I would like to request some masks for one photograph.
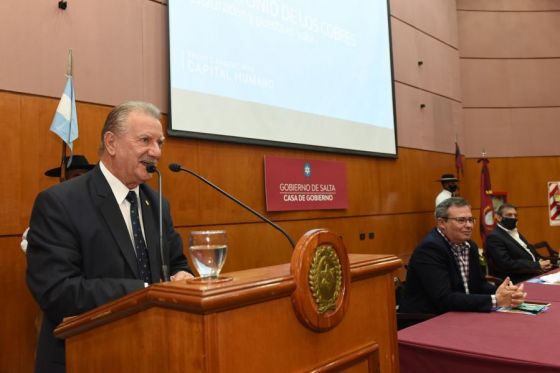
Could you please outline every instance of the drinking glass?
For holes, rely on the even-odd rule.
[[[227,236],[225,231],[221,230],[216,230],[212,231],[192,231],[189,236],[189,249],[192,261],[201,279],[217,279],[225,262],[227,254]]]

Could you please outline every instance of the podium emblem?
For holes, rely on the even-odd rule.
[[[292,256],[291,265],[291,273],[294,277],[296,287],[292,295],[292,302],[295,313],[301,323],[313,331],[320,332],[328,331],[341,322],[345,315],[349,303],[350,275],[348,256],[341,237],[333,232],[323,229],[315,229],[305,233],[298,242]]]
[[[321,245],[316,250],[311,263],[309,274],[309,285],[311,292],[319,313],[323,313],[336,308],[337,301],[339,296],[342,283],[342,272],[341,265],[336,252],[331,245]]]

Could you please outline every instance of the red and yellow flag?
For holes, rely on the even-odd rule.
[[[494,217],[494,212],[491,194],[492,193],[490,175],[488,166],[489,160],[485,158],[480,158],[477,162],[482,163],[480,183],[480,232],[483,243],[487,235],[492,231],[495,226]]]

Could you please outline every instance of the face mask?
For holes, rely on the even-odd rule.
[[[505,228],[509,230],[516,228],[517,223],[518,219],[516,218],[506,217],[502,217],[500,224],[501,225]]]
[[[457,185],[449,185],[447,188],[448,191],[452,193],[454,193],[458,189]]]

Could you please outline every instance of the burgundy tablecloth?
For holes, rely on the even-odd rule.
[[[524,289],[527,293],[527,300],[539,301],[548,302],[560,302],[560,285],[554,284],[524,283]]]
[[[420,372],[486,373],[513,372],[560,372],[560,302],[552,302],[550,309],[546,312],[538,315],[511,314],[494,312],[490,313],[469,313],[451,312],[402,330],[398,332],[401,373]]]
[[[527,293],[527,299],[530,300],[550,302],[551,301],[560,302],[560,284],[547,284],[526,282],[524,284],[524,289]],[[552,274],[560,271],[559,269],[556,269],[545,274],[547,275]],[[535,277],[539,278],[545,275]]]

